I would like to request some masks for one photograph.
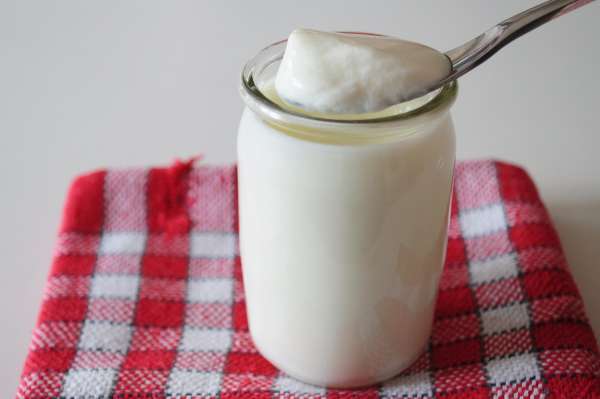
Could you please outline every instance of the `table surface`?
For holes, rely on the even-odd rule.
[[[476,0],[444,2],[429,0],[385,1],[305,0],[296,4],[276,1],[230,2],[205,1],[155,2],[135,1],[59,2],[5,0],[0,3],[0,135],[0,174],[3,189],[0,198],[0,237],[2,260],[0,271],[0,398],[14,395],[43,290],[65,193],[73,176],[94,168],[170,163],[171,159],[203,153],[208,163],[230,163],[235,161],[235,135],[242,104],[236,92],[241,65],[262,46],[286,36],[292,28],[301,26],[327,30],[354,30],[384,33],[419,41],[440,49],[449,49],[471,38],[497,22],[537,2],[514,0],[484,4]],[[597,156],[600,145],[598,110],[600,47],[599,1],[561,18],[517,40],[476,70],[461,79],[460,95],[453,112],[458,138],[458,159],[495,157],[524,165],[537,183],[558,230],[597,337],[600,337],[600,244],[600,163]]]

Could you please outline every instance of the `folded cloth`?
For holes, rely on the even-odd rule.
[[[257,353],[249,336],[237,243],[236,167],[192,166],[190,161],[167,168],[98,171],[77,178],[70,188],[45,295],[18,390],[17,398],[190,398],[199,397],[242,398],[300,397],[397,398],[577,398],[600,397],[599,356],[597,345],[554,229],[534,185],[523,168],[494,161],[470,161],[457,164],[446,264],[441,280],[434,326],[428,350],[405,372],[380,386],[359,390],[335,390],[306,385],[283,374]]]

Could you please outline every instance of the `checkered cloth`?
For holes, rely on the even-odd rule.
[[[305,385],[281,373],[258,354],[249,337],[237,244],[236,175],[235,167],[191,167],[190,163],[146,170],[113,170],[96,172],[79,177],[70,188],[47,288],[16,397],[25,398],[241,398],[301,397],[306,398],[491,398],[587,398],[600,396],[598,349],[575,284],[570,274],[555,231],[533,183],[521,168],[504,163],[482,161],[457,164],[447,259],[440,286],[434,327],[428,350],[409,370],[380,386],[354,391],[334,390]]]

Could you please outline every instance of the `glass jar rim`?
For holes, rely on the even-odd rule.
[[[389,116],[357,119],[341,119],[320,117],[306,114],[282,107],[265,96],[255,82],[255,76],[263,72],[265,68],[282,59],[287,38],[273,43],[262,49],[244,65],[241,76],[240,94],[245,103],[256,112],[276,121],[285,122],[329,124],[338,125],[369,125],[408,120],[441,108],[449,108],[456,99],[458,88],[456,81],[451,81],[444,86],[430,99],[422,105],[410,111],[397,113]],[[379,34],[363,32],[338,32],[347,34],[369,36],[384,36]]]

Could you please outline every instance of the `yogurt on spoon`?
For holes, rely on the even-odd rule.
[[[305,29],[296,29],[289,36],[286,49],[275,80],[275,89],[282,100],[307,111],[328,114],[355,114],[376,112],[418,95],[425,94],[430,84],[447,76],[452,68],[450,61],[444,54],[424,45],[390,37],[373,35],[369,36],[327,32]]]

